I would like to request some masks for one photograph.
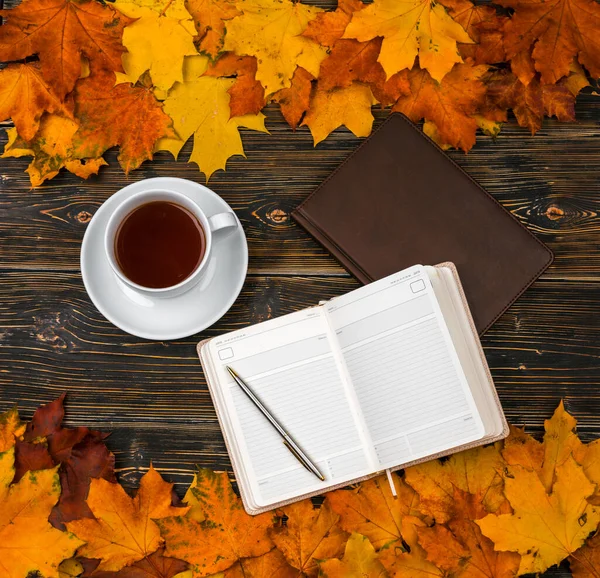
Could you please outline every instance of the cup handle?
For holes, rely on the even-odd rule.
[[[237,227],[238,223],[237,219],[234,213],[230,211],[219,213],[208,218],[208,220],[211,232],[215,232],[224,228]]]

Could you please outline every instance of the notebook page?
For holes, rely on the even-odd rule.
[[[328,328],[321,306],[305,310],[216,338],[210,342],[209,347],[218,377],[219,389],[239,456],[243,463],[254,501],[260,506],[287,499],[302,493],[315,490],[371,472],[363,437],[357,426],[356,409],[352,409],[334,357],[328,335]],[[323,483],[299,463],[284,445],[280,436],[225,370],[230,365],[246,382],[268,409],[323,473],[326,479]]]
[[[415,266],[332,300],[324,307],[341,351],[347,373],[357,396],[381,469],[395,466],[483,437],[484,429],[424,266]]]

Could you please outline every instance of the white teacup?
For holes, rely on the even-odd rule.
[[[238,227],[239,223],[234,213],[230,211],[220,213],[207,217],[198,204],[185,195],[176,191],[160,189],[153,189],[137,193],[125,200],[115,209],[108,222],[106,229],[104,243],[106,255],[109,263],[114,273],[121,282],[131,289],[147,296],[165,298],[175,297],[184,293],[196,285],[206,273],[207,265],[210,260],[213,246],[213,233],[228,228]],[[203,258],[196,268],[187,278],[175,285],[163,288],[155,288],[145,287],[130,280],[121,269],[117,261],[115,253],[115,237],[123,220],[134,210],[140,206],[155,201],[162,201],[174,203],[186,209],[196,217],[202,227],[205,237],[205,250]]]

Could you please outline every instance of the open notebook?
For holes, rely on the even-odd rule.
[[[509,432],[454,264],[446,263],[434,267],[417,265],[316,306],[199,343],[198,349],[246,510],[252,515],[367,478],[386,470],[395,470],[420,461],[501,439]],[[246,382],[327,478],[322,482],[304,468],[287,449],[277,433],[225,370],[229,364]]]

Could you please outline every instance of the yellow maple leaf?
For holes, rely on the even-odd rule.
[[[290,565],[305,575],[312,576],[318,573],[317,560],[336,557],[342,554],[347,534],[336,526],[339,518],[326,501],[320,509],[315,509],[310,500],[304,500],[282,508],[288,519],[285,525],[269,529],[269,535],[277,547],[283,554]]]
[[[78,124],[72,120],[55,114],[46,115],[42,118],[39,130],[31,141],[27,142],[20,138],[15,128],[7,129],[8,139],[2,157],[13,157],[32,156],[33,158],[26,171],[29,175],[32,187],[40,186],[45,180],[53,178],[63,168],[80,177],[86,179],[91,175],[97,174],[101,166],[109,164],[102,158],[83,159],[75,158],[73,148],[73,137],[78,129]]]
[[[256,78],[264,87],[267,96],[283,88],[289,87],[297,65],[302,67],[317,78],[320,64],[327,54],[326,49],[311,39],[301,36],[309,21],[323,11],[319,8],[288,0],[240,0],[235,6],[243,13],[228,22],[223,50],[232,51],[239,55],[252,55],[257,57],[258,63]]]
[[[379,560],[373,546],[367,538],[357,533],[353,533],[347,541],[343,558],[341,560],[337,559],[329,559],[319,564],[320,574],[323,578],[387,578],[387,572]]]
[[[457,43],[474,43],[466,31],[450,17],[443,6],[429,0],[377,0],[362,10],[355,12],[344,34],[344,38],[354,38],[360,41],[366,41],[379,36],[383,37],[382,47],[378,58],[388,77],[406,68],[412,68],[418,54],[420,67],[427,70],[435,80],[440,81],[452,68],[455,63],[463,61],[458,52]]]
[[[197,473],[191,491],[195,499],[194,503],[203,511],[203,521],[187,516],[168,517],[157,521],[166,543],[165,555],[175,557],[188,562],[191,566],[191,576],[195,578],[206,576],[231,568],[239,559],[260,556],[271,550],[273,545],[267,534],[267,529],[272,523],[272,517],[268,514],[253,516],[246,514],[240,501],[233,491],[225,473],[217,473],[201,468]]]
[[[142,477],[139,490],[134,498],[130,498],[119,484],[108,482],[103,479],[92,479],[89,493],[86,501],[96,519],[81,519],[66,523],[67,528],[88,543],[79,550],[79,556],[101,559],[97,570],[116,571],[153,553],[163,542],[155,520],[170,516],[184,515],[189,508],[176,508],[171,505],[173,485],[164,481],[158,472],[151,466],[148,472]]]
[[[59,578],[75,578],[79,576],[83,573],[84,569],[81,563],[75,558],[70,558],[63,561],[58,568],[59,572]]]
[[[124,15],[137,20],[125,27],[123,34],[123,44],[129,51],[121,56],[125,73],[117,73],[117,82],[135,82],[148,70],[155,87],[166,92],[174,83],[183,81],[183,64],[185,56],[197,54],[193,41],[196,32],[191,15],[187,10],[183,0],[116,0],[113,6]]]
[[[48,578],[58,576],[58,567],[62,561],[73,556],[78,547],[84,543],[70,533],[54,529],[48,521],[51,510],[58,500],[61,490],[57,468],[27,472],[16,485],[11,483],[15,473],[14,464],[14,447],[0,454],[0,572],[3,578],[22,578],[27,575],[40,573]]]
[[[238,127],[244,127],[263,132],[268,132],[264,125],[264,117],[262,113],[231,118],[229,104],[230,96],[227,91],[234,84],[234,79],[203,76],[186,70],[186,81],[175,85],[164,102],[164,111],[172,118],[174,127],[180,139],[164,138],[158,141],[155,150],[168,150],[176,159],[181,149],[190,136],[194,135],[193,149],[188,161],[196,163],[201,171],[205,173],[207,181],[216,170],[225,169],[227,161],[233,155],[245,155]],[[194,67],[198,70],[202,70],[202,61],[196,60]]]
[[[18,411],[17,406],[14,407],[0,415],[0,454],[15,446],[15,439],[23,434],[26,426],[21,422]]]
[[[374,118],[371,111],[371,106],[377,103],[369,86],[359,83],[354,83],[348,87],[326,91],[317,90],[311,99],[310,105],[302,124],[308,126],[311,132],[315,146],[324,139],[334,130],[343,125],[353,132],[358,137],[367,137],[371,132]]]
[[[495,512],[506,500],[503,494],[503,480],[501,474],[505,464],[500,452],[500,443],[491,446],[476,448],[455,454],[445,461],[434,460],[408,468],[405,473],[406,481],[416,490],[420,497],[419,509],[424,513],[435,518],[436,522],[443,523],[450,519],[453,505],[455,488],[474,494],[478,494],[482,496],[484,506],[488,512]]]
[[[327,495],[326,501],[340,517],[340,524],[343,529],[349,532],[355,532],[367,537],[377,550],[388,547],[395,542],[416,543],[415,526],[423,525],[418,507],[419,499],[415,491],[396,476],[395,483],[398,496],[394,497],[391,492],[387,478],[383,475],[361,483],[358,488],[351,490],[338,490]]]
[[[556,467],[555,480],[549,495],[536,472],[521,466],[507,466],[505,472],[505,494],[515,513],[496,516],[492,514],[476,521],[484,535],[493,540],[496,550],[519,552],[522,556],[519,568],[519,573],[541,573],[551,566],[557,564],[581,547],[588,535],[595,531],[600,521],[600,510],[589,504],[586,499],[593,494],[595,487],[586,477],[582,469],[570,455]]]

